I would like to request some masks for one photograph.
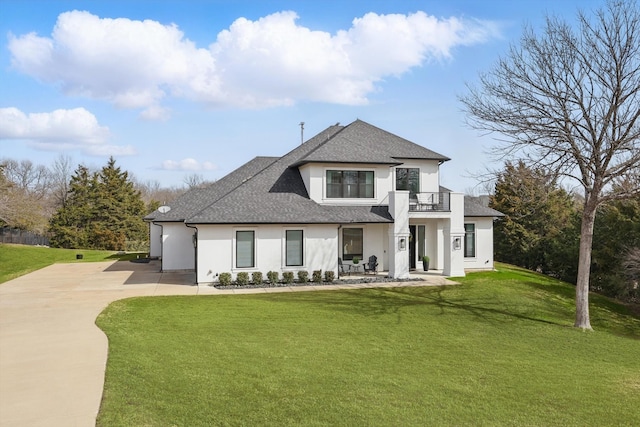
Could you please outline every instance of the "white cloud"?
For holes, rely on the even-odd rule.
[[[192,158],[186,158],[179,161],[167,160],[163,161],[160,169],[166,170],[185,171],[208,171],[217,169],[217,166],[211,162],[208,161],[200,162]]]
[[[162,107],[158,105],[151,105],[140,113],[140,117],[145,120],[152,121],[167,121],[170,117],[170,110],[166,108]]]
[[[309,29],[296,23],[298,16],[293,12],[275,13],[254,21],[239,17],[228,29],[220,32],[208,49],[196,47],[175,25],[164,25],[152,20],[138,21],[124,18],[114,19],[100,18],[87,12],[74,11],[61,14],[50,38],[32,33],[8,38],[14,68],[43,81],[59,85],[65,93],[106,100],[121,108],[140,108],[144,119],[167,119],[169,112],[159,105],[168,96],[195,100],[219,107],[255,108],[293,104],[300,100],[344,104],[364,104],[371,93],[379,89],[375,85],[388,76],[398,76],[429,61],[450,58],[453,47],[483,42],[496,35],[495,25],[490,22],[455,18],[441,19],[423,13],[382,15],[370,13],[353,20],[352,27],[333,34]]]
[[[77,149],[81,150],[90,155],[126,155],[134,153],[133,147],[108,146],[107,142],[110,136],[109,128],[99,124],[95,116],[84,108],[67,109],[59,109],[51,112],[26,114],[15,107],[9,107],[0,109],[0,140],[23,140],[38,149],[54,151]]]

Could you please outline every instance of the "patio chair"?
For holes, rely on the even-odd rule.
[[[373,273],[377,274],[377,266],[378,268],[377,258],[375,255],[371,255],[373,256],[370,256],[368,262],[364,264],[364,270],[365,274],[370,272]]]
[[[339,272],[341,274],[345,274],[350,275],[351,273],[351,267],[353,267],[349,264],[344,264],[341,257],[338,258]]]
[[[438,199],[436,194],[429,194],[420,193],[416,194],[417,202],[417,210],[436,210],[438,207]]]

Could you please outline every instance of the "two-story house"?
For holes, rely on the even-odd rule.
[[[338,274],[338,259],[349,265],[355,257],[366,261],[371,254],[377,256],[380,270],[388,271],[392,278],[407,278],[411,269],[418,267],[423,255],[429,256],[431,268],[441,270],[445,276],[463,276],[468,269],[493,269],[493,218],[502,214],[440,186],[440,165],[449,158],[357,119],[347,126],[331,126],[282,157],[257,157],[206,188],[194,189],[145,218],[150,224],[151,255],[161,258],[163,271],[195,269],[197,284],[214,283],[221,272],[230,272],[235,277],[238,272],[298,271],[331,270]]]

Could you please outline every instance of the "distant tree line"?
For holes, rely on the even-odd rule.
[[[504,170],[498,173],[494,193],[490,200],[490,206],[506,215],[496,220],[494,231],[496,259],[559,278],[571,283],[576,283],[580,237],[581,211],[584,205],[582,198],[562,188],[553,176],[520,162],[516,164],[506,163]],[[626,301],[640,301],[640,196],[634,198],[609,201],[598,208],[594,231],[590,283],[590,290]]]
[[[209,184],[199,175],[192,174],[185,179],[186,188],[163,188],[158,181],[139,182],[128,172],[117,167],[112,157],[100,171],[79,164],[74,172],[71,157],[61,155],[50,167],[35,164],[29,160],[0,159],[0,226],[49,236],[52,246],[71,248],[88,248],[122,250],[139,250],[147,244],[148,235],[142,217],[162,204],[170,202],[189,188]]]

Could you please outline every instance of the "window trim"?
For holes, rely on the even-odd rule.
[[[234,258],[234,269],[239,269],[243,270],[248,269],[255,269],[257,264],[257,254],[256,233],[256,229],[235,229],[233,243],[234,241],[234,250],[233,254]],[[248,232],[252,233],[253,237],[252,242],[252,246],[253,252],[251,256],[252,266],[239,266],[238,263],[240,257],[238,255],[238,233],[245,233]]]
[[[463,240],[463,258],[467,259],[477,258],[477,224],[474,222],[465,222],[464,225],[465,232]],[[472,255],[467,255],[467,243],[469,234],[473,235],[472,236]],[[473,231],[467,231],[467,226],[473,226]]]
[[[297,227],[291,228],[285,228],[283,231],[283,251],[282,264],[284,269],[293,268],[299,268],[305,266],[306,255],[305,228]],[[287,235],[289,231],[299,231],[301,234],[301,245],[300,250],[301,264],[288,264],[288,250],[287,246],[288,242]]]
[[[324,182],[324,198],[330,200],[371,200],[376,198],[376,173],[375,169],[365,169],[345,168],[341,169],[337,168],[325,168],[323,180]],[[341,185],[340,190],[341,196],[335,197],[329,195],[329,178],[328,176],[330,172],[340,172],[344,180],[344,173],[349,172],[364,173],[370,173],[372,177],[371,190],[372,192],[371,197],[362,196],[354,197],[344,197],[344,191],[342,182],[339,184]],[[358,194],[360,194],[360,185],[366,185],[366,183],[360,183],[358,178],[358,182],[356,185],[358,189]]]
[[[358,256],[362,262],[364,255],[364,227],[348,227],[342,228],[341,245],[342,259],[345,261],[352,261],[354,256]],[[362,253],[356,253],[346,254],[345,251],[346,244],[345,241],[345,230],[360,230],[361,234],[361,249]]]

